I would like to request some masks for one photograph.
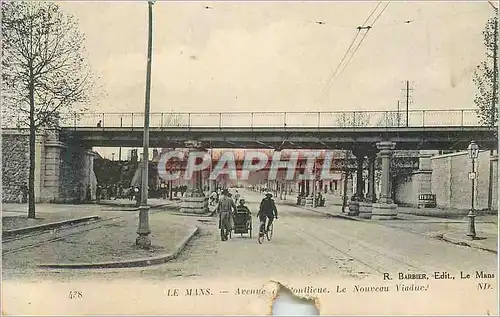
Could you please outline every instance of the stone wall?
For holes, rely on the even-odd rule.
[[[431,185],[432,183],[432,191],[436,196],[436,200],[438,208],[469,209],[471,205],[471,201],[472,185],[468,175],[471,170],[471,161],[466,151],[457,153],[435,156],[431,158],[432,172]],[[489,151],[481,151],[476,162],[476,170],[477,174],[475,192],[475,208],[478,210],[483,210],[488,208],[489,174],[490,162]],[[497,175],[494,175],[493,192],[497,192]],[[493,209],[497,209],[497,195],[493,195]]]
[[[415,192],[415,183],[413,179],[415,177],[412,175],[400,175],[396,177],[394,186],[395,196],[395,203],[399,205],[416,206],[418,202],[418,192]]]
[[[27,134],[23,133],[2,135],[2,202],[17,202],[21,185],[28,185],[29,167],[29,138]]]

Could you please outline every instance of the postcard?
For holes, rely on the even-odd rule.
[[[277,315],[290,314],[349,315],[498,315],[498,2],[278,1],[65,1],[7,1],[2,1],[2,313],[6,315],[150,315]]]

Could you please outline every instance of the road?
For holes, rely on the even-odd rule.
[[[216,218],[199,218],[200,234],[192,240],[178,258],[166,264],[142,268],[95,270],[46,270],[31,268],[27,270],[18,270],[4,267],[3,279],[23,279],[34,280],[45,279],[61,281],[87,277],[109,279],[136,278],[148,280],[161,278],[206,277],[223,276],[229,278],[253,277],[278,278],[331,277],[348,278],[381,277],[384,272],[421,272],[472,270],[484,269],[494,273],[497,263],[497,255],[487,252],[451,244],[402,230],[376,224],[330,217],[322,214],[278,203],[279,218],[275,223],[273,240],[259,245],[256,238],[258,226],[255,214],[262,195],[242,189],[242,194],[254,216],[252,238],[237,235],[228,241],[221,242]],[[29,250],[21,252],[4,256],[29,256]]]

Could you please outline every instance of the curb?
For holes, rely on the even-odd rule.
[[[132,208],[132,210],[137,210],[140,208],[135,204],[122,204],[104,203],[99,203],[95,205],[107,206],[120,207]],[[154,209],[166,207],[176,205],[174,204],[161,204],[157,205],[154,205],[150,206],[150,209]]]
[[[305,210],[307,210],[318,213],[330,216],[330,217],[348,219],[346,220],[363,221],[368,222],[369,219],[365,219],[352,216],[350,216],[343,214],[338,214],[330,213],[326,211],[318,210],[314,209],[310,209],[306,207],[303,206],[291,205],[286,204],[284,205],[291,206]]]
[[[92,263],[74,263],[52,264],[41,264],[37,267],[44,268],[55,268],[78,269],[92,269],[115,268],[123,268],[142,267],[156,265],[165,263],[174,259],[178,256],[180,252],[184,249],[186,245],[199,231],[199,227],[195,226],[189,232],[180,243],[176,246],[175,250],[171,253],[156,257],[119,261],[110,262]]]
[[[202,217],[200,218],[206,217],[204,218],[214,216],[210,213],[205,213],[201,214],[193,213],[186,213],[174,212],[170,212],[169,214],[177,216],[181,216],[196,217]]]
[[[446,242],[454,244],[482,250],[496,254],[499,252],[495,249],[492,249],[485,247],[480,246],[472,241],[465,242],[464,240],[457,238],[451,237],[447,234],[443,234],[438,237]],[[362,221],[370,223],[375,223],[366,219],[358,218],[345,215],[334,214],[322,211],[315,210],[301,207],[304,209],[323,214],[325,214],[332,217],[341,218],[358,221]]]
[[[83,222],[86,222],[99,219],[101,217],[94,215],[96,216],[89,216],[56,222],[34,226],[2,231],[2,237],[8,237],[33,231],[50,229],[57,228],[61,227],[65,225],[70,225]]]
[[[499,252],[495,249],[491,249],[487,247],[483,247],[473,242],[475,240],[467,241],[466,241],[462,239],[451,237],[447,234],[443,234],[440,238],[445,241],[454,244],[468,247],[478,249],[496,254]]]

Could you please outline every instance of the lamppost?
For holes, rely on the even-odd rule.
[[[151,70],[152,54],[153,12],[153,5],[155,0],[148,0],[148,35],[147,62],[146,81],[145,104],[144,124],[143,145],[143,152],[141,188],[141,201],[139,209],[139,223],[137,232],[136,245],[146,248],[148,248],[151,244],[149,221],[148,190],[148,174],[149,152],[149,127],[150,105]]]
[[[471,207],[470,211],[468,215],[468,231],[467,236],[471,239],[476,239],[475,224],[475,206],[474,202],[475,182],[476,175],[475,170],[475,159],[477,159],[479,152],[479,147],[477,143],[473,140],[472,140],[467,148],[469,156],[472,162],[472,170],[469,174],[469,178],[470,178],[472,182],[471,203]]]

